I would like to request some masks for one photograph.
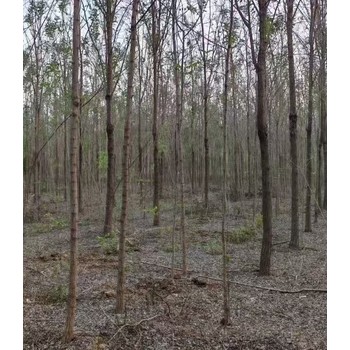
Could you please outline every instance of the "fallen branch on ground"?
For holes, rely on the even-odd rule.
[[[286,293],[290,294],[306,292],[314,292],[327,293],[327,289],[307,288],[305,288],[297,290],[287,290],[269,287],[260,286],[244,283],[231,280],[227,281],[230,283],[248,287],[265,290],[282,293]],[[217,281],[222,282],[222,279],[208,276],[199,275],[195,277],[197,278],[208,279]],[[140,263],[148,264],[149,265],[153,265],[164,268],[169,269],[171,269],[171,267],[162,265],[158,265],[158,264],[141,261]],[[197,272],[195,271],[188,271],[191,272]],[[177,269],[175,270],[179,270],[181,269]]]
[[[325,289],[304,288],[303,289],[295,290],[287,290],[269,287],[259,286],[230,280],[227,282],[231,283],[244,286],[260,289],[277,292],[284,293],[288,293],[293,294],[291,293],[311,292],[318,292],[327,293],[327,290]],[[222,282],[222,279],[205,276],[197,276],[198,278],[209,279]]]
[[[163,315],[160,314],[157,314],[149,318],[142,319],[139,321],[133,324],[125,324],[119,328],[117,332],[110,338],[108,342],[112,341],[119,333],[121,333],[124,328],[129,327],[136,327],[145,322],[150,321]]]

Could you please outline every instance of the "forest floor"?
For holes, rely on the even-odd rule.
[[[261,244],[261,218],[258,214],[253,222],[253,200],[230,202],[227,219],[227,229],[230,237],[237,236],[228,243],[229,262],[231,324],[226,327],[221,326],[222,312],[221,253],[220,238],[221,218],[219,193],[210,193],[210,210],[206,213],[200,212],[201,202],[199,197],[188,195],[186,203],[186,232],[188,240],[188,267],[190,271],[187,278],[182,278],[179,270],[171,280],[171,235],[173,227],[173,204],[171,199],[162,199],[161,226],[157,228],[152,227],[152,212],[139,209],[137,199],[131,200],[127,254],[126,318],[124,326],[116,326],[115,297],[117,269],[116,238],[100,238],[104,215],[103,210],[104,197],[97,198],[95,204],[84,208],[84,213],[80,219],[78,296],[75,339],[68,345],[62,343],[66,312],[66,305],[69,265],[69,219],[64,203],[47,200],[42,203],[40,222],[24,222],[24,349],[146,349],[244,349],[248,350],[261,349],[271,350],[280,349],[326,349],[326,212],[322,213],[310,234],[303,232],[303,214],[300,221],[301,250],[293,250],[288,247],[290,226],[289,201],[284,201],[280,204],[279,213],[273,220],[273,249],[271,277],[259,277],[258,272]],[[178,218],[176,225],[176,266],[181,269],[181,249]],[[237,244],[237,237],[250,238]],[[256,235],[244,236],[252,230]]]

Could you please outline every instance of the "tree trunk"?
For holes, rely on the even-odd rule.
[[[158,144],[158,132],[157,128],[158,118],[158,92],[159,80],[158,78],[159,62],[158,63],[159,56],[158,52],[159,48],[159,36],[160,34],[157,27],[157,23],[155,2],[154,0],[152,7],[152,42],[153,64],[153,126],[152,131],[153,139],[154,177],[153,182],[154,186],[153,193],[153,208],[154,212],[153,225],[158,227],[160,223],[159,200],[159,167]]]
[[[310,28],[309,35],[309,44],[310,48],[309,57],[309,76],[308,109],[308,113],[307,130],[306,128],[307,136],[306,174],[306,192],[305,225],[305,232],[312,232],[311,223],[311,203],[312,181],[312,140],[312,125],[313,103],[313,77],[314,55],[314,21],[315,13],[314,6],[314,0],[310,0],[311,18]]]
[[[122,196],[122,205],[120,219],[120,229],[119,244],[118,265],[117,289],[116,304],[116,313],[119,315],[124,313],[125,303],[124,297],[125,287],[125,241],[127,225],[128,209],[128,195],[129,173],[128,161],[129,157],[130,129],[130,122],[132,113],[133,81],[135,65],[135,59],[136,37],[137,32],[136,25],[139,2],[139,0],[133,0],[132,7],[131,29],[130,46],[129,66],[128,75],[127,95],[126,112],[124,131],[123,153],[122,158],[122,177],[123,181]]]
[[[70,189],[70,197],[71,217],[70,221],[71,225],[70,248],[70,261],[69,284],[69,291],[67,305],[67,315],[63,341],[68,342],[73,339],[76,310],[77,286],[77,247],[78,225],[78,183],[77,179],[78,175],[78,129],[80,114],[79,79],[79,59],[80,37],[80,0],[74,0],[73,40],[73,55],[72,78],[72,115],[71,119],[70,152],[71,152],[70,159],[71,176],[70,180],[71,184]]]
[[[293,8],[294,0],[287,0],[287,33],[288,51],[289,73],[289,82],[290,102],[289,121],[290,141],[290,145],[291,175],[291,193],[292,191],[291,200],[291,237],[289,245],[292,248],[299,248],[299,224],[298,201],[298,164],[297,141],[297,122],[296,99],[296,95],[294,65],[293,40]]]
[[[112,113],[113,83],[113,42],[112,44],[113,36],[113,22],[115,10],[115,6],[112,7],[112,0],[106,0],[106,78],[107,82],[105,99],[106,101],[106,110],[107,122],[106,126],[107,140],[107,153],[108,157],[107,176],[107,182],[106,205],[103,233],[106,234],[113,232],[113,214],[115,203],[115,188],[116,184],[115,171],[115,163],[114,136],[114,129]]]
[[[81,47],[80,50],[80,107],[79,128],[79,161],[78,170],[79,168],[78,175],[78,210],[79,214],[83,214],[83,207],[82,180],[82,171],[83,157],[82,136],[82,129],[81,122],[82,110],[83,100],[82,102],[83,94],[83,51]]]
[[[229,298],[229,286],[227,272],[227,236],[225,227],[226,225],[226,188],[227,166],[227,115],[228,93],[229,67],[232,37],[233,15],[233,0],[230,0],[230,22],[227,39],[227,48],[225,62],[224,90],[223,97],[223,160],[222,164],[223,174],[222,199],[222,209],[223,213],[222,220],[222,229],[221,233],[222,243],[222,269],[223,291],[223,320],[222,324],[226,326],[229,324],[230,317]]]
[[[176,131],[178,143],[177,145],[179,166],[178,168],[179,172],[180,186],[180,202],[181,207],[180,226],[182,246],[182,271],[183,275],[187,275],[187,243],[185,229],[184,195],[184,180],[183,163],[182,140],[182,116],[183,94],[183,67],[184,63],[182,54],[182,59],[181,64],[179,69],[176,35],[177,8],[176,4],[176,0],[172,0],[172,37],[173,49],[174,71],[175,92],[176,110]],[[180,85],[179,70],[182,74],[181,81],[181,90]],[[185,42],[183,37],[182,42],[184,46]],[[183,46],[182,51],[185,51]]]
[[[268,42],[268,36],[266,23],[267,17],[267,10],[269,1],[265,0],[259,0],[259,31],[260,37],[258,57],[256,68],[258,79],[257,113],[257,125],[260,144],[261,158],[262,182],[262,204],[263,226],[263,236],[260,263],[260,275],[269,275],[270,273],[272,240],[272,212],[271,189],[270,169],[269,150],[268,129],[266,107],[266,50]]]
[[[209,181],[209,151],[208,128],[208,92],[207,69],[207,64],[205,44],[204,37],[204,23],[203,14],[204,10],[203,5],[204,7],[204,2],[199,5],[200,13],[200,17],[202,37],[202,50],[203,66],[204,82],[203,80],[204,88],[203,94],[204,104],[203,108],[204,118],[204,177],[204,205],[205,209],[208,209],[208,203]]]

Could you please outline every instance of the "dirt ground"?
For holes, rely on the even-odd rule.
[[[162,201],[161,224],[159,228],[152,227],[152,215],[150,211],[140,209],[137,200],[133,200],[130,209],[127,262],[126,317],[124,326],[116,326],[115,299],[117,268],[114,239],[100,239],[103,220],[103,197],[84,209],[80,224],[78,298],[76,325],[76,337],[68,346],[61,342],[64,328],[69,266],[69,228],[66,208],[62,201],[48,200],[41,206],[41,222],[24,222],[24,349],[158,349],[245,349],[249,350],[260,349],[272,350],[277,349],[326,349],[326,213],[322,213],[310,234],[303,232],[304,216],[301,207],[301,250],[293,250],[288,247],[290,225],[289,212],[289,201],[283,201],[273,221],[273,237],[272,274],[268,277],[258,277],[258,271],[261,243],[261,228],[258,223],[259,215],[253,220],[253,199],[229,203],[227,226],[229,232],[242,228],[255,226],[256,235],[241,243],[234,242],[228,243],[229,261],[231,324],[224,328],[220,322],[222,318],[222,300],[220,238],[221,217],[219,196],[212,193],[210,210],[206,213],[199,211],[200,199],[189,195],[186,204],[186,232],[188,240],[188,264],[190,272],[187,278],[182,278],[179,271],[173,281],[170,277],[171,255],[171,234],[173,226],[173,204],[170,198]],[[176,265],[181,268],[181,254],[178,224],[176,224]]]

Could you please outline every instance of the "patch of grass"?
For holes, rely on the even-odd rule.
[[[161,249],[165,252],[168,253],[172,253],[173,249],[171,244],[168,244],[166,245]],[[180,245],[176,243],[174,247],[175,252],[181,251],[180,250]]]
[[[261,214],[260,214],[256,216],[254,223],[235,229],[233,232],[228,233],[228,241],[231,243],[239,244],[250,240],[256,236],[258,232],[262,231],[263,225],[263,218]]]
[[[103,236],[98,236],[97,239],[100,246],[104,254],[109,255],[116,255],[118,251],[119,247],[118,236],[116,232],[112,232],[107,234]]]
[[[69,226],[68,220],[63,218],[55,218],[51,213],[47,213],[41,217],[41,222],[36,222],[29,225],[27,225],[27,229],[25,230],[26,234],[31,235],[35,235],[52,232],[52,231],[56,230],[60,230],[68,228]]]
[[[256,231],[255,227],[250,225],[251,226],[244,226],[234,230],[233,232],[228,233],[228,241],[231,243],[239,244],[247,241],[251,239],[256,235]]]
[[[59,285],[49,291],[47,297],[47,301],[50,303],[61,303],[66,302],[68,295],[68,290],[67,286]]]
[[[213,240],[206,242],[204,246],[204,250],[205,250],[207,254],[214,255],[218,255],[222,254],[222,246],[220,242],[216,240]]]

